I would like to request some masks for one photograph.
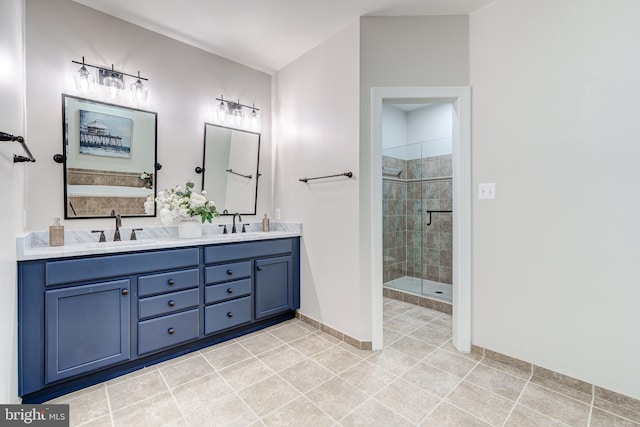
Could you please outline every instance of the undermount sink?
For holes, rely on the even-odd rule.
[[[89,249],[96,248],[109,248],[120,247],[127,246],[125,247],[138,246],[145,245],[155,243],[155,240],[147,239],[142,240],[117,241],[102,242],[88,243],[84,244],[84,247]]]

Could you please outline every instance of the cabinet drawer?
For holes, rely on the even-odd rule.
[[[177,290],[189,288],[198,286],[199,282],[199,274],[197,269],[178,271],[138,277],[138,297],[149,295],[170,292]]]
[[[232,263],[221,265],[213,266],[205,268],[205,284],[208,284],[243,278],[251,276],[251,261],[243,261],[245,262]]]
[[[204,248],[204,260],[206,264],[229,261],[240,259],[256,258],[291,253],[293,246],[292,239],[276,239],[270,240],[222,245],[213,245]]]
[[[232,327],[237,325],[251,321],[251,296],[212,305],[205,307],[205,334],[208,334]]]
[[[152,252],[104,256],[89,258],[54,261],[47,262],[46,266],[47,280],[47,285],[55,285],[88,280],[94,280],[117,276],[125,276],[134,274],[196,266],[199,264],[199,248],[194,248],[180,249]]]
[[[195,307],[198,305],[199,288],[169,293],[141,299],[138,302],[138,315],[139,319],[149,318],[149,317],[181,311],[188,308]]]
[[[205,287],[205,304],[207,304],[247,295],[251,293],[251,278],[209,286]]]
[[[199,321],[198,310],[194,309],[186,312],[174,314],[154,319],[138,322],[138,354],[148,353],[152,351],[179,344],[199,337]]]

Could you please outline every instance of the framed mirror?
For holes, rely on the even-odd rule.
[[[218,211],[223,215],[238,213],[242,215],[256,215],[259,169],[260,133],[251,132],[212,124],[205,122],[203,164],[201,169],[197,167],[196,171],[202,172],[202,188],[207,191],[207,198],[215,203]]]
[[[149,195],[156,196],[157,134],[157,113],[105,103],[62,94],[63,132],[64,194],[65,219],[78,219],[110,217],[112,212],[128,217],[155,216],[155,203],[145,203]]]

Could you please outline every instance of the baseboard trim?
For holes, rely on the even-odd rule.
[[[372,341],[360,341],[326,325],[308,316],[304,315],[298,311],[296,311],[295,316],[300,320],[332,336],[358,349],[363,350],[372,350]]]
[[[606,409],[607,406],[613,405],[617,407],[617,413],[621,408],[629,412],[626,417],[640,423],[640,400],[620,393],[603,388],[598,386],[536,365],[501,353],[472,344],[471,352],[475,354],[501,363],[525,372],[529,374],[531,382],[572,397],[587,403],[593,401],[595,406]]]

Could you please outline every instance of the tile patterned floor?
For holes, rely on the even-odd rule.
[[[531,382],[531,374],[476,355],[458,353],[451,343],[451,315],[385,298],[384,350],[375,352],[358,350],[296,319],[58,398],[51,403],[70,403],[71,425],[144,427],[173,426],[386,426],[640,426],[640,413],[626,411],[616,416],[614,405],[599,405],[576,395],[557,393],[562,388]]]

